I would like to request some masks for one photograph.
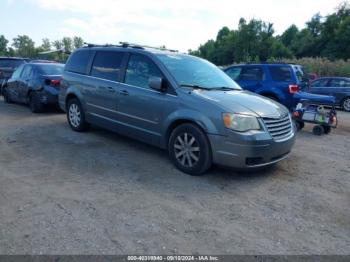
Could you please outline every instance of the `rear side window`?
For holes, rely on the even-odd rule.
[[[33,77],[33,70],[32,66],[28,65],[27,64],[24,68],[23,72],[21,76],[22,79],[31,79],[29,78]]]
[[[234,67],[227,69],[226,72],[230,77],[231,78],[234,80],[238,80],[241,73],[242,69],[241,67]]]
[[[270,66],[269,69],[272,79],[272,80],[277,81],[284,82],[289,81],[293,81],[290,67],[286,66]]]
[[[244,67],[239,78],[239,80],[246,80],[255,81],[259,81],[263,80],[263,72],[261,68],[259,67],[246,67],[245,69]]]
[[[91,76],[92,76],[113,81],[119,81],[120,72],[120,68],[124,54],[120,52],[106,51],[98,51],[95,56],[91,71]]]
[[[92,53],[87,50],[85,51],[78,51],[73,53],[67,62],[65,69],[67,71],[68,71],[80,74],[86,74],[88,63],[90,62],[91,54]]]

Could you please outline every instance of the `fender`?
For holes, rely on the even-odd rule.
[[[73,86],[68,87],[65,93],[64,101],[64,108],[66,108],[66,106],[67,98],[72,95],[76,96],[80,102],[84,110],[86,110],[86,105],[84,101],[83,96],[81,92],[77,87],[73,85]]]
[[[208,134],[220,134],[220,132],[216,127],[213,122],[208,116],[201,113],[197,111],[189,109],[181,109],[176,111],[171,114],[163,121],[161,130],[162,129],[163,131],[161,145],[166,148],[167,147],[168,139],[172,130],[172,126],[179,121],[185,121],[192,122],[196,124],[203,129],[204,132]]]
[[[260,95],[272,95],[279,99],[280,102],[282,102],[286,100],[286,96],[284,94],[280,89],[276,88],[268,88],[264,87],[256,90],[255,92]]]

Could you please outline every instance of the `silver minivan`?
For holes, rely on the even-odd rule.
[[[206,60],[169,50],[163,50],[128,44],[117,46],[102,46],[90,45],[76,50],[68,59],[63,75],[59,97],[59,105],[67,114],[68,122],[72,129],[79,132],[86,131],[91,123],[162,148],[168,151],[170,159],[179,170],[192,175],[201,175],[214,164],[242,169],[270,166],[287,157],[293,146],[295,139],[295,128],[288,110],[280,104],[264,97],[243,90],[221,70]]]

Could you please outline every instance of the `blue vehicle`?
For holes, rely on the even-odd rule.
[[[324,77],[316,80],[311,83],[308,91],[313,94],[324,95],[332,95],[335,99],[335,105],[342,107],[343,110],[350,112],[350,78],[340,77]]]
[[[302,66],[287,64],[242,64],[240,65],[233,65],[223,70],[244,89],[251,91],[269,98],[278,102],[284,105],[288,108],[291,109],[296,106],[298,101],[293,96],[306,86],[306,81],[303,80],[305,75]]]
[[[63,71],[64,64],[43,62],[39,63],[31,62],[19,66],[8,81],[6,86],[3,91],[4,98],[5,102],[9,103],[14,102],[28,104],[33,113],[37,113],[43,111],[45,105],[58,105],[58,96],[61,76]]]

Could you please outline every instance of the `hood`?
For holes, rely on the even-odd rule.
[[[267,98],[248,91],[235,90],[231,91],[209,90],[194,90],[192,94],[215,103],[219,105],[229,112],[236,113],[254,115],[258,117],[280,118],[288,113],[288,109],[282,105],[272,100]]]

